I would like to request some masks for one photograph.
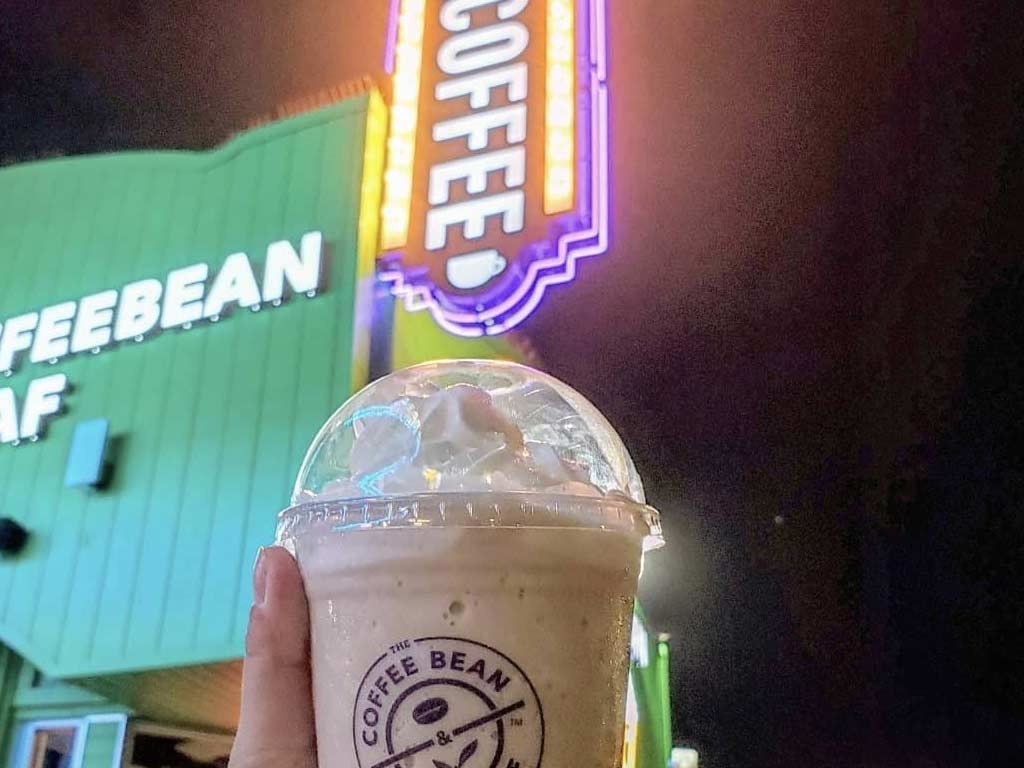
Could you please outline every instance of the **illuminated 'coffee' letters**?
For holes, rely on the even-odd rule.
[[[380,275],[410,311],[428,310],[445,330],[467,337],[500,334],[520,324],[536,307],[549,287],[572,280],[578,259],[602,253],[608,248],[607,94],[605,60],[605,0],[400,0],[390,27],[388,70],[395,76],[382,213]]]

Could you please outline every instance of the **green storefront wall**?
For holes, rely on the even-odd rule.
[[[1,384],[23,396],[29,380],[57,372],[66,374],[74,389],[65,396],[66,410],[36,443],[0,446],[0,514],[15,519],[32,533],[26,551],[0,562],[0,640],[52,677],[83,677],[238,659],[250,600],[249,574],[254,551],[272,538],[276,513],[284,504],[304,448],[328,414],[366,379],[369,326],[360,316],[372,287],[380,170],[366,167],[381,158],[385,114],[377,94],[368,94],[246,134],[209,153],[139,153],[49,161],[0,170],[0,320],[149,277],[161,279],[173,268],[208,261],[212,275],[229,254],[241,251],[260,261],[270,243],[286,239],[297,244],[305,232],[322,231],[328,256],[323,291],[256,312],[237,311],[219,322],[163,332],[137,343],[63,359],[53,366],[25,364]],[[109,418],[114,465],[110,486],[96,492],[62,486],[69,442],[76,423],[91,418]]]

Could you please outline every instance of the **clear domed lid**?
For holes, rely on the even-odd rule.
[[[292,505],[427,494],[533,493],[577,498],[586,497],[645,504],[644,490],[633,463],[619,436],[598,410],[576,391],[546,374],[518,364],[465,360],[428,363],[393,373],[358,392],[330,418],[311,445],[300,470],[292,498]]]

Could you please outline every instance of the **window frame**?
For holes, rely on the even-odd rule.
[[[37,732],[53,729],[74,729],[70,760],[68,768],[82,768],[90,725],[116,723],[118,727],[116,744],[111,762],[111,768],[122,768],[127,727],[127,715],[116,713],[101,713],[76,717],[28,719],[17,723],[17,746],[14,759],[14,768],[29,768],[27,761]]]

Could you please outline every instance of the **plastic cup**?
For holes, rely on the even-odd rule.
[[[662,544],[657,513],[644,504],[643,490],[627,452],[609,423],[580,395],[551,377],[523,366],[481,361],[430,363],[390,375],[360,392],[334,414],[314,441],[300,471],[291,508],[281,514],[277,541],[291,549],[301,569],[310,605],[314,703],[320,768],[611,768],[620,764],[632,613],[643,553]]]

